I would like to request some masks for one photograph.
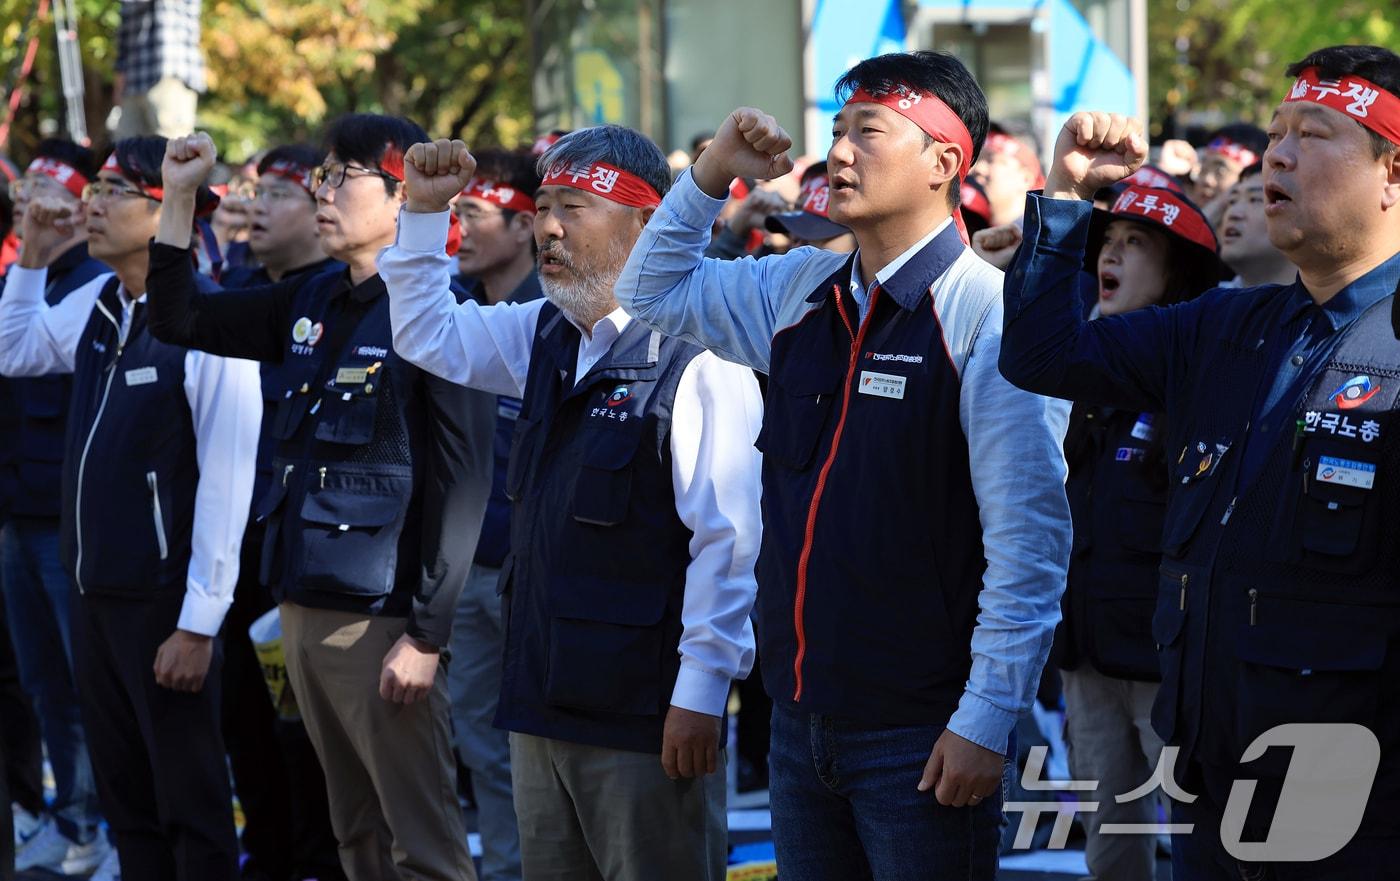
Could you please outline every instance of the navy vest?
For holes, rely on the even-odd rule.
[[[959,420],[960,380],[948,354],[930,294],[899,298],[884,290],[875,295],[863,325],[850,291],[850,260],[807,298],[815,306],[800,322],[774,336],[763,426],[757,445],[764,454],[762,507],[764,532],[757,570],[756,620],[765,686],[774,699],[797,703],[804,710],[882,724],[945,724],[963,692],[970,670],[970,644],[985,565],[978,511],[970,476],[969,451]],[[951,225],[901,269],[936,278],[958,258],[964,247]],[[871,372],[901,377],[902,399],[859,392]]]
[[[512,501],[511,556],[501,580],[506,622],[505,660],[496,726],[538,736],[619,749],[659,753],[664,720],[679,669],[681,614],[691,533],[676,513],[670,450],[671,417],[677,384],[699,349],[630,322],[605,358],[574,386],[580,332],[551,304],[545,305],[537,326],[522,410],[517,423],[506,488]]]
[[[63,469],[61,548],[64,564],[83,592],[145,596],[157,593],[184,593],[190,555],[195,495],[199,477],[193,420],[184,386],[186,349],[158,341],[147,330],[145,303],[136,304],[126,342],[120,340],[122,304],[115,276],[102,290],[77,346]]]
[[[0,484],[7,483],[14,489],[8,501],[11,516],[57,520],[61,512],[61,477],[68,408],[72,392],[72,379],[70,374],[52,374],[47,376],[0,379],[10,387],[18,417],[18,422],[10,466],[12,470],[9,478],[0,477]],[[50,306],[56,305],[70,293],[108,270],[104,264],[88,256],[86,244],[79,244],[69,249],[49,267],[45,302]]]
[[[1074,523],[1074,541],[1063,608],[1063,625],[1056,638],[1060,667],[1073,670],[1086,663],[1107,676],[1139,681],[1157,681],[1160,677],[1150,624],[1155,604],[1167,492],[1167,470],[1163,444],[1164,418],[1159,415],[1076,405],[1064,445],[1070,470],[1066,487]]]
[[[1220,462],[1236,453],[1242,437],[1239,425],[1203,421],[1172,430],[1173,491],[1169,502],[1153,634],[1160,647],[1163,684],[1153,713],[1157,731],[1203,765],[1260,781],[1257,801],[1276,799],[1290,751],[1274,749],[1240,769],[1235,766],[1248,743],[1275,725],[1296,722],[1342,722],[1366,725],[1381,741],[1381,765],[1360,834],[1400,835],[1400,610],[1400,545],[1394,529],[1400,514],[1400,349],[1389,323],[1390,298],[1373,305],[1344,332],[1295,410],[1299,430],[1283,432],[1255,482],[1239,491],[1226,478]],[[1238,377],[1215,377],[1232,400],[1249,401],[1260,371],[1240,371]],[[1246,823],[1246,833],[1263,832]]]
[[[421,451],[428,442],[428,418],[420,371],[393,351],[388,298],[378,275],[352,289],[347,271],[339,269],[318,274],[300,286],[289,309],[296,318],[287,331],[287,352],[272,375],[277,401],[269,429],[275,444],[270,485],[255,507],[256,517],[267,525],[260,575],[277,600],[289,600],[308,607],[397,616],[407,615],[421,579],[421,506],[412,503],[422,482]]]

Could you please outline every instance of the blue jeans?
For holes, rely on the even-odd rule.
[[[62,833],[73,841],[86,842],[95,836],[101,817],[74,680],[72,622],[76,591],[60,562],[58,521],[20,520],[8,522],[0,533],[5,568],[0,573],[8,619],[23,688],[32,698],[55,779],[56,797],[51,809]]]
[[[926,881],[932,877],[944,881],[989,881],[996,876],[1004,794],[1001,790],[975,807],[954,808],[940,805],[932,792],[920,793],[916,787],[943,726],[877,726],[803,712],[791,704],[776,702],[773,710],[770,759],[770,805],[778,867],[782,881]]]

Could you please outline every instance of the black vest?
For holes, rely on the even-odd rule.
[[[68,374],[52,374],[39,377],[19,377],[0,380],[11,388],[18,419],[8,478],[0,474],[0,483],[14,487],[9,502],[9,514],[18,517],[57,520],[61,513],[61,478],[68,409],[72,393],[72,377]],[[70,293],[108,270],[101,262],[89,257],[85,244],[78,244],[61,255],[49,269],[45,301],[50,306],[56,305]]]
[[[62,554],[65,565],[83,592],[145,596],[157,593],[184,593],[190,557],[195,495],[199,477],[193,420],[184,386],[186,349],[158,341],[147,330],[145,303],[137,303],[125,344],[119,340],[122,310],[118,279],[113,277],[101,292],[77,346],[63,470]]]
[[[775,334],[759,449],[764,453],[762,505],[764,530],[758,563],[756,619],[765,687],[775,700],[794,701],[806,711],[893,725],[945,725],[964,690],[971,666],[969,647],[985,565],[978,508],[971,481],[968,446],[959,421],[960,386],[928,288],[899,297],[884,290],[875,296],[863,326],[849,288],[852,264],[849,260],[807,298],[815,306],[801,321]],[[951,225],[895,274],[936,280],[959,256],[964,247]],[[862,393],[878,382],[885,394]]]
[[[1400,346],[1391,330],[1389,297],[1371,307],[1344,332],[1295,410],[1299,429],[1282,432],[1260,476],[1230,503],[1231,488],[1210,476],[1220,459],[1213,426],[1187,426],[1178,439],[1182,454],[1175,464],[1153,633],[1159,645],[1164,681],[1153,715],[1158,732],[1208,767],[1260,780],[1258,801],[1276,797],[1290,751],[1275,749],[1238,770],[1235,765],[1246,746],[1266,730],[1288,722],[1345,722],[1366,725],[1381,741],[1381,765],[1360,834],[1400,834],[1400,610],[1400,410]]]
[[[681,374],[700,349],[654,332],[633,320],[605,356],[576,386],[574,381],[580,333],[552,304],[546,304],[537,325],[527,383],[513,443],[506,490],[512,500],[511,555],[502,578],[507,628],[503,678],[496,725],[512,730],[566,741],[659,754],[663,724],[679,669],[678,647],[691,533],[676,513],[669,442],[673,404]]]
[[[1063,623],[1055,638],[1058,666],[1071,671],[1086,663],[1105,675],[1137,681],[1159,681],[1160,675],[1150,625],[1156,598],[1168,480],[1164,449],[1165,421],[1163,415],[1075,405],[1064,446],[1069,469],[1066,489],[1074,524],[1073,548],[1063,606]]]
[[[276,598],[306,606],[367,614],[406,615],[422,578],[421,505],[412,503],[422,480],[422,452],[429,440],[421,370],[401,359],[393,349],[388,296],[378,275],[351,289],[347,271],[338,268],[310,278],[300,286],[290,308],[295,319],[286,332],[287,351],[281,364],[265,378],[276,383],[277,408],[268,428],[276,443],[269,486],[254,511],[267,526],[260,576]]]

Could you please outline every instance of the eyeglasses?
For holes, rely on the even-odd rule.
[[[278,204],[309,197],[314,201],[314,196],[299,187],[259,187],[254,190],[252,197],[253,201],[265,201],[271,204]]]
[[[397,183],[398,179],[381,170],[368,168],[337,162],[328,162],[312,170],[312,180],[313,190],[319,190],[323,184],[328,184],[331,189],[338,189],[343,185],[350,171],[360,172],[359,176],[377,176]]]
[[[99,199],[112,198],[139,197],[160,203],[159,199],[135,187],[103,181],[99,181],[86,185],[83,190],[82,197],[84,202],[90,203]]]

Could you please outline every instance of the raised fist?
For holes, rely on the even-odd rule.
[[[1006,270],[1022,241],[1023,235],[1019,225],[1012,223],[980,230],[972,235],[971,246],[973,251],[985,261],[999,269]]]
[[[22,240],[22,256],[21,265],[27,268],[38,268],[46,266],[58,255],[58,250],[71,240],[77,228],[83,221],[83,209],[57,200],[41,198],[28,202],[24,211],[21,230]]]
[[[787,153],[793,141],[772,116],[754,108],[738,108],[728,116],[695,164],[692,172],[697,186],[714,198],[724,198],[734,177],[740,177],[766,180],[780,177],[792,171],[793,163]]]
[[[200,132],[189,136],[173,138],[168,141],[162,167],[162,181],[165,190],[181,193],[193,193],[205,182],[216,161],[217,151],[209,135]]]
[[[405,154],[405,174],[406,210],[421,213],[434,213],[448,210],[451,202],[466,186],[475,173],[476,161],[462,140],[437,139],[431,142],[414,144]]]
[[[1147,158],[1148,146],[1134,119],[1123,115],[1098,112],[1077,112],[1070,117],[1059,134],[1044,191],[1045,195],[1090,200],[1096,191],[1124,179],[1136,171]]]

